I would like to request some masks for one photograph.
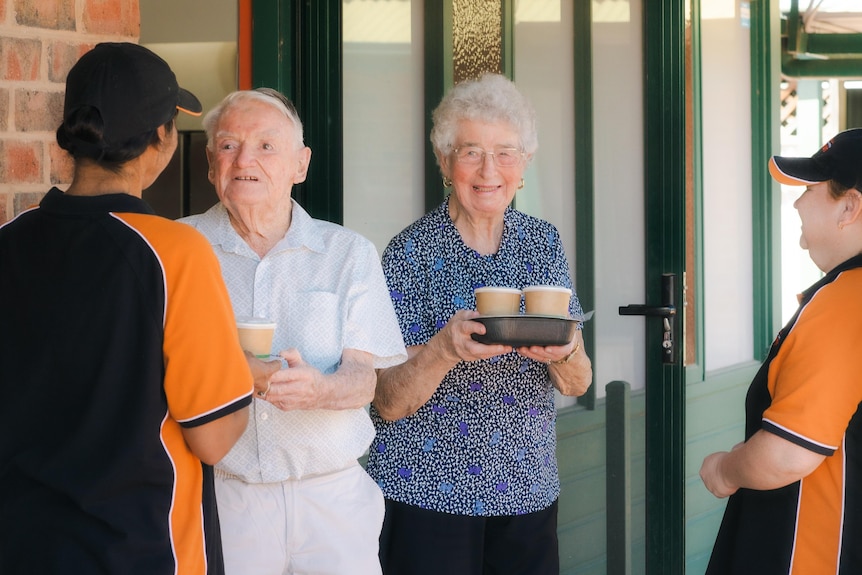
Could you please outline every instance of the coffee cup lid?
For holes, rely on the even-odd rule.
[[[474,289],[474,292],[490,292],[497,291],[495,292],[517,293],[521,293],[520,289],[501,286],[483,286]]]
[[[553,291],[571,293],[571,289],[566,287],[561,286],[547,285],[533,285],[531,286],[527,286],[523,288],[523,292],[534,291]]]
[[[269,329],[273,329],[276,327],[276,323],[264,318],[256,317],[242,316],[236,318],[237,324],[239,326],[247,328]]]

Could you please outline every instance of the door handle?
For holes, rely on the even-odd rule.
[[[676,317],[675,292],[676,274],[663,274],[661,278],[662,284],[662,303],[658,306],[650,306],[643,304],[633,304],[619,307],[619,315],[626,316],[635,316],[658,317],[662,318],[663,329],[662,344],[662,363],[673,364],[676,360],[676,348],[674,336],[675,332],[674,326]]]
[[[641,304],[631,304],[629,305],[619,307],[619,315],[630,316],[637,315],[641,316],[660,317],[668,318],[676,314],[676,309],[672,306],[649,306]]]

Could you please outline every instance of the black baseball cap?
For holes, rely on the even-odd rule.
[[[70,70],[67,77],[64,108],[64,121],[73,112],[84,106],[91,106],[99,111],[104,124],[103,141],[108,146],[122,145],[129,140],[167,123],[178,110],[198,117],[202,113],[202,104],[191,92],[179,87],[175,75],[168,64],[160,57],[145,47],[130,43],[99,43],[91,50],[82,56]]]
[[[841,132],[834,137],[812,156],[808,158],[773,156],[768,165],[770,173],[775,180],[785,185],[804,186],[830,180],[834,180],[848,188],[858,188],[862,192],[862,127]]]

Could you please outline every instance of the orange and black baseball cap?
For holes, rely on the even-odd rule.
[[[145,47],[130,43],[99,43],[91,50],[82,56],[67,75],[64,109],[64,121],[73,112],[87,105],[98,110],[104,124],[103,140],[106,146],[117,146],[167,123],[179,110],[197,117],[202,113],[202,106],[198,98],[178,85],[174,72],[163,59]]]
[[[834,180],[848,188],[856,188],[862,190],[862,127],[840,132],[809,158],[774,156],[768,162],[769,171],[773,178],[780,183],[795,186],[805,186],[830,180]]]

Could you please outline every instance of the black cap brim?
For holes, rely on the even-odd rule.
[[[805,186],[829,180],[831,178],[819,163],[812,158],[806,158],[773,156],[769,161],[768,168],[771,175],[775,180],[782,184],[794,186]]]
[[[202,105],[196,96],[189,91],[179,87],[178,90],[178,98],[177,109],[193,116],[200,116],[202,112]]]

